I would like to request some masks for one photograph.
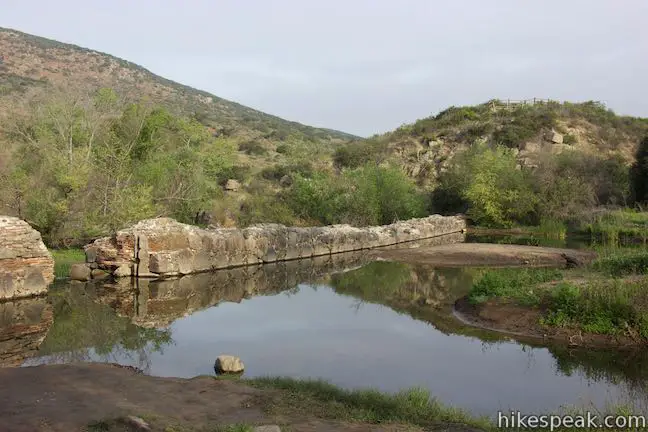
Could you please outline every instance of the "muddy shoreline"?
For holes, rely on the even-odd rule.
[[[545,343],[556,343],[570,347],[579,348],[592,348],[603,349],[610,348],[622,350],[642,350],[648,348],[648,343],[642,339],[637,339],[624,335],[606,335],[589,333],[576,329],[540,325],[540,320],[543,311],[539,308],[524,307],[502,299],[491,299],[481,305],[473,305],[466,295],[455,302],[453,313],[456,319],[469,326],[510,336],[521,341],[533,341]]]
[[[385,250],[374,250],[369,253],[373,258],[409,263],[443,267],[475,267],[486,266],[493,267],[540,266],[564,267],[571,263],[578,266],[587,264],[593,261],[597,256],[595,252],[569,249],[533,246],[497,244],[485,243],[455,243],[435,246],[412,248],[400,248]]]

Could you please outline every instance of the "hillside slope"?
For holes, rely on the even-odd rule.
[[[337,143],[356,137],[339,131],[312,127],[279,118],[218,97],[207,92],[192,88],[161,77],[131,62],[100,52],[24,33],[10,29],[0,28],[0,97],[14,93],[43,88],[53,85],[75,88],[91,88],[108,87],[127,97],[138,100],[145,99],[164,105],[176,114],[191,115],[220,134],[262,140],[267,144],[284,141],[288,136],[320,143]]]
[[[432,185],[440,173],[444,171],[455,154],[466,149],[476,142],[503,145],[512,149],[517,155],[519,165],[533,168],[544,155],[574,151],[605,158],[620,158],[629,166],[634,160],[637,145],[648,132],[648,119],[617,115],[598,102],[564,103],[548,101],[507,106],[504,102],[494,100],[477,106],[451,107],[437,114],[400,127],[395,131],[351,143],[337,152],[336,161],[339,166],[352,166],[361,164],[370,158],[386,159],[403,166],[407,173],[421,184]]]

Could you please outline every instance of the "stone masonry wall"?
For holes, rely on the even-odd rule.
[[[47,292],[47,288],[54,278],[54,262],[51,255],[43,243],[40,233],[33,229],[30,225],[18,218],[6,216],[0,216],[0,300],[12,299],[43,294]]]
[[[446,217],[434,215],[428,217],[399,222],[390,225],[359,228],[343,225],[301,228],[272,224],[262,224],[243,229],[232,228],[206,229],[180,223],[168,218],[144,220],[130,228],[118,232],[112,237],[101,238],[86,246],[86,260],[90,268],[108,271],[117,277],[171,277],[219,269],[300,259],[368,249],[445,235],[464,231],[467,225],[463,216]]]

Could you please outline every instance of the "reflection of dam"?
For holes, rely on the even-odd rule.
[[[180,278],[151,280],[147,279],[119,279],[110,284],[104,284],[103,288],[114,292],[112,296],[100,296],[99,302],[108,302],[119,314],[130,317],[135,324],[145,327],[162,327],[179,318],[223,302],[239,302],[244,299],[259,295],[271,295],[292,289],[301,284],[315,283],[331,273],[342,272],[368,263],[370,259],[366,253],[349,253],[333,256],[318,257],[311,259],[281,262],[259,266],[251,266],[185,276]]]

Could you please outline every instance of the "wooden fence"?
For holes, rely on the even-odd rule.
[[[548,99],[534,98],[532,99],[528,99],[516,100],[510,99],[502,100],[496,99],[489,102],[491,109],[495,111],[502,108],[505,109],[512,109],[518,106],[525,105],[542,105],[552,103],[560,103],[559,101]],[[596,102],[599,106],[605,107],[605,103],[601,102]]]

